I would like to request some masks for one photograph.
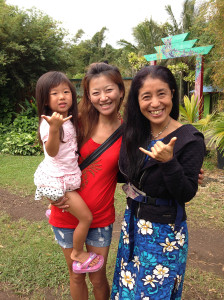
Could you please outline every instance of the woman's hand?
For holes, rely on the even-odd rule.
[[[172,159],[173,157],[173,151],[175,143],[177,139],[176,137],[173,137],[168,144],[164,144],[163,142],[159,141],[152,147],[151,146],[151,151],[147,151],[147,150],[141,147],[139,149],[144,153],[156,160],[162,162],[166,162]]]
[[[70,205],[66,204],[66,202],[68,199],[67,197],[63,197],[59,199],[60,200],[55,201],[48,199],[51,205],[53,205],[61,209],[66,210],[66,209],[70,207],[68,206]]]
[[[198,184],[200,184],[200,186],[203,182],[204,178],[204,171],[201,167],[200,172],[198,175]]]

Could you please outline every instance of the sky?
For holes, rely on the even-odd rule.
[[[105,42],[116,48],[120,47],[115,43],[122,38],[134,44],[134,40],[132,34],[132,28],[147,19],[150,20],[150,18],[159,23],[163,23],[170,19],[165,9],[165,5],[171,5],[175,18],[179,20],[182,10],[184,0],[139,0],[137,1],[131,0],[65,0],[61,1],[41,0],[6,0],[6,4],[11,5],[15,5],[22,9],[27,9],[35,7],[51,17],[56,21],[62,22],[61,27],[65,28],[73,37],[80,28],[85,32],[83,39],[91,39],[94,34],[99,31],[105,26],[109,30],[105,32],[106,37]]]

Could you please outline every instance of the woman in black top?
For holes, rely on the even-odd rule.
[[[181,299],[182,290],[186,264],[188,245],[188,234],[186,220],[185,203],[190,201],[195,196],[198,186],[198,174],[202,165],[205,152],[204,136],[191,125],[183,125],[177,121],[179,114],[178,91],[175,79],[170,70],[161,66],[150,66],[144,68],[137,73],[132,82],[124,118],[124,131],[119,162],[120,171],[125,178],[127,183],[124,187],[127,197],[127,207],[122,225],[122,229],[112,290],[111,299],[147,299]]]

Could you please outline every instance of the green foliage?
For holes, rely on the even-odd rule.
[[[213,121],[215,118],[216,112],[214,112],[214,113],[206,115],[207,116],[199,120],[194,123],[193,122],[193,126],[197,128],[197,129],[205,134],[209,127],[211,127],[211,125]]]
[[[199,103],[197,103],[197,98],[195,98],[194,94],[193,94],[190,99],[186,96],[184,96],[184,106],[181,105],[181,103],[179,107],[180,111],[180,115],[182,120],[187,123],[191,123],[191,124],[197,121],[198,119]]]
[[[139,70],[148,63],[144,56],[139,57],[134,53],[132,52],[128,54],[128,60],[130,64],[133,68],[134,69],[137,71]]]
[[[178,22],[175,17],[172,10],[171,5],[169,5],[165,6],[165,10],[166,10],[169,16],[171,21],[172,29],[173,29],[171,35],[174,35],[190,31],[191,28],[194,23],[194,22],[198,15],[198,12],[196,8],[195,1],[196,0],[185,0],[183,3],[183,9],[180,17],[180,21]]]
[[[210,146],[214,144],[216,148],[220,150],[222,153],[224,150],[224,112],[220,112],[222,113],[219,113],[212,123],[210,123],[211,129],[208,129],[206,132],[206,136],[210,137],[210,142],[209,140],[208,146]]]
[[[2,153],[16,155],[41,155],[41,147],[38,143],[37,139],[38,117],[30,117],[19,115],[14,121],[11,125],[7,126],[1,125],[0,130],[0,142],[1,140],[0,150]]]
[[[12,104],[11,103],[10,99],[6,96],[7,97],[4,96],[0,97],[0,103],[1,107],[0,112],[0,123],[3,123],[7,125],[11,123],[12,120],[14,115],[15,115]],[[1,91],[0,93],[1,95]],[[14,102],[13,100],[12,102]]]
[[[22,103],[25,98],[30,98],[33,93],[34,87],[38,78],[44,73],[50,70],[58,70],[65,71],[70,63],[68,55],[67,45],[64,40],[66,32],[58,26],[57,22],[53,21],[50,17],[37,10],[33,9],[25,11],[20,10],[16,7],[6,5],[5,2],[0,2],[0,92],[0,102],[5,111],[0,113],[0,122],[5,123],[5,118],[11,121],[13,116],[11,112],[15,112],[19,111],[19,103]]]
[[[19,105],[21,108],[22,109],[19,115],[22,116],[32,117],[36,117],[38,115],[37,108],[36,99],[33,97],[30,98],[32,99],[28,101],[26,98],[25,101],[23,104],[24,105],[20,104]]]
[[[189,72],[189,68],[187,64],[182,62],[179,63],[174,65],[169,65],[167,66],[172,72],[174,76],[179,76],[180,74],[187,73]]]

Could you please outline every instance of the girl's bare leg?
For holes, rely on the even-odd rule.
[[[106,275],[106,266],[109,250],[109,246],[107,247],[96,247],[88,245],[86,245],[88,251],[90,252],[94,252],[99,255],[102,255],[104,258],[104,264],[102,268],[98,271],[93,273],[89,273],[89,277],[91,282],[93,286],[93,290],[95,298],[95,300],[108,300],[110,296],[110,289],[108,281]]]
[[[84,201],[81,197],[76,191],[71,191],[73,192],[68,192],[64,195],[69,198],[68,199],[67,203],[65,204],[69,204],[69,208],[67,210],[79,220],[79,222],[74,232],[73,237],[73,249],[71,253],[71,259],[74,260],[84,263],[89,257],[89,253],[85,252],[83,249],[84,245],[92,219],[92,215],[88,207]],[[94,264],[98,261],[94,262]]]
[[[72,248],[68,248],[66,249],[62,248],[67,264],[69,272],[70,278],[70,290],[71,296],[73,300],[88,300],[88,291],[85,279],[86,274],[77,274],[73,273],[72,268],[72,264],[73,262],[71,258],[70,257],[72,252]]]

